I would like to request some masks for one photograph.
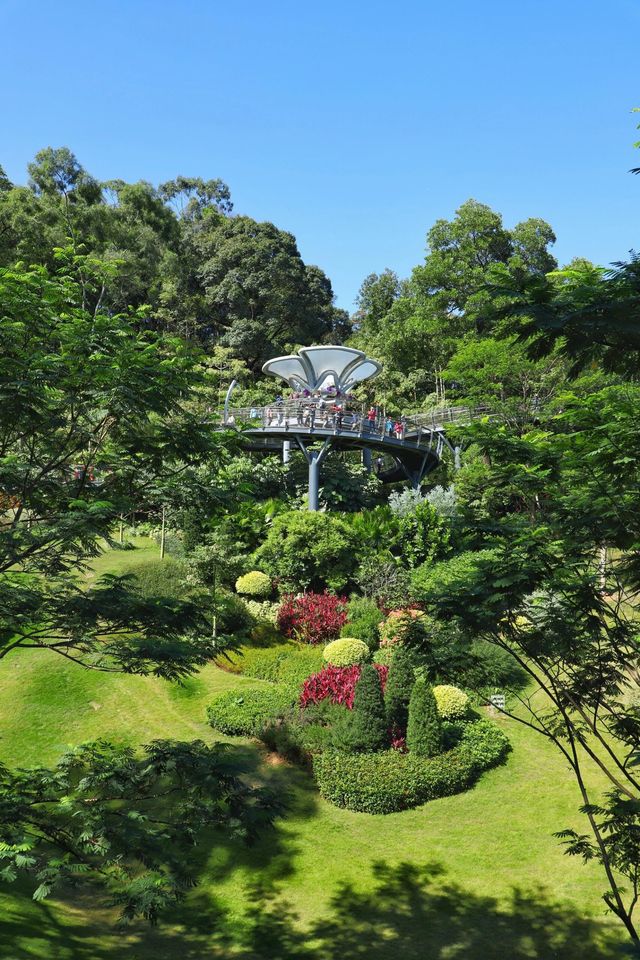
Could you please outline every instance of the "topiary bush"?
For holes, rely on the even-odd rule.
[[[359,639],[347,637],[342,637],[333,641],[326,646],[323,651],[323,659],[330,664],[337,666],[348,666],[354,664],[360,664],[368,660],[370,656],[370,650],[366,643]]]
[[[133,564],[128,569],[128,574],[134,577],[135,585],[139,592],[145,597],[164,597],[178,599],[183,598],[189,593],[189,589],[184,585],[185,569],[183,562],[169,557],[162,559],[152,559]]]
[[[278,605],[267,600],[262,601],[250,599],[244,599],[243,601],[248,611],[257,622],[266,623],[275,627],[278,613]]]
[[[251,597],[268,598],[272,592],[272,584],[271,579],[267,575],[260,571],[254,570],[240,577],[236,580],[235,587],[237,593]]]
[[[415,683],[415,666],[411,653],[402,647],[398,647],[393,658],[393,662],[390,667],[385,690],[385,703],[388,728],[401,735],[407,730],[409,703],[413,687]]]
[[[282,685],[277,686],[265,686],[241,691],[233,690],[224,692],[216,696],[206,711],[210,725],[225,734],[235,735],[258,736],[266,726],[284,715],[296,700],[295,689]]]
[[[439,715],[443,720],[450,721],[462,720],[468,713],[470,699],[466,693],[457,687],[452,685],[442,684],[433,686],[433,694],[435,698]]]
[[[384,702],[379,676],[374,666],[365,663],[361,668],[360,677],[356,683],[352,709],[344,713],[334,725],[332,732],[332,743],[340,750],[351,753],[380,751],[388,745],[389,741]]]
[[[386,814],[413,807],[439,797],[449,796],[469,788],[484,771],[503,762],[510,748],[508,739],[498,727],[486,720],[467,725],[458,747],[431,759],[394,750],[350,755],[327,749],[313,757],[313,770],[321,795],[337,806],[360,812]]]
[[[413,686],[409,702],[406,743],[410,753],[423,757],[434,757],[442,751],[442,727],[433,690],[425,677],[421,676],[417,678]]]
[[[277,626],[286,637],[297,639],[306,643],[314,644],[328,641],[338,636],[347,616],[346,599],[327,592],[319,594],[309,593],[298,596],[286,596],[279,609],[277,617]]]

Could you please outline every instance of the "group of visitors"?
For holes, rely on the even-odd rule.
[[[327,428],[339,431],[344,430],[361,433],[375,433],[402,441],[405,437],[407,425],[404,417],[395,418],[386,414],[377,406],[371,405],[366,412],[361,412],[356,409],[349,409],[348,397],[340,398],[340,393],[333,388],[325,390],[318,394],[312,394],[307,390],[297,394],[286,400],[281,395],[277,396],[273,405],[261,410],[255,406],[250,409],[250,419],[254,420],[263,417],[265,426],[302,426],[308,428]]]

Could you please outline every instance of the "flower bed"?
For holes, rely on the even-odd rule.
[[[299,700],[300,706],[305,707],[311,704],[316,704],[327,698],[334,704],[344,705],[350,710],[353,706],[353,702],[356,684],[360,676],[361,668],[357,663],[347,667],[326,666],[319,672],[308,677],[304,682]],[[384,665],[374,664],[379,675],[383,694],[389,669]]]

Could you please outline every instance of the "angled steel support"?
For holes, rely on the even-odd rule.
[[[318,511],[319,489],[319,469],[322,462],[328,455],[332,446],[332,438],[327,436],[322,447],[318,450],[312,450],[307,447],[298,434],[295,438],[307,462],[309,470],[308,499],[308,507],[309,511]]]

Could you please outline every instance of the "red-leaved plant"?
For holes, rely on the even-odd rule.
[[[317,644],[338,637],[347,617],[347,598],[336,596],[326,591],[322,593],[308,593],[298,596],[285,596],[277,614],[277,626],[284,635],[311,644]]]
[[[319,672],[310,676],[304,681],[299,701],[301,708],[313,704],[318,703],[328,697],[333,704],[341,704],[352,710],[356,683],[360,676],[361,669],[360,665],[354,665],[343,667],[328,665]],[[382,691],[384,693],[388,672],[388,666],[380,664],[373,664],[379,675]]]

